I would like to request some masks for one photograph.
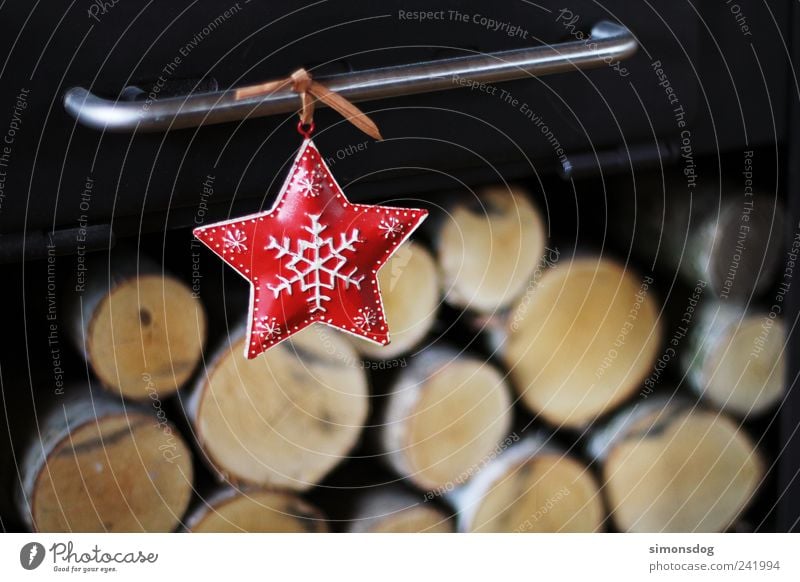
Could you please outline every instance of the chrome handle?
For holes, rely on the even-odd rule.
[[[602,20],[592,28],[591,38],[552,45],[546,45],[487,54],[466,56],[317,78],[330,89],[355,102],[445,90],[463,86],[463,80],[485,83],[494,83],[579,69],[588,69],[623,60],[636,52],[638,44],[632,33],[625,27]],[[300,107],[299,96],[288,89],[236,101],[234,89],[147,101],[130,101],[100,98],[81,86],[67,91],[64,97],[64,107],[80,124],[99,130],[118,132],[136,131],[151,132],[222,123],[295,111]]]

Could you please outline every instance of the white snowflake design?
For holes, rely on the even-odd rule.
[[[255,321],[255,333],[265,340],[271,340],[282,335],[282,330],[275,317],[263,317]]]
[[[326,175],[321,170],[315,170],[309,171],[303,168],[299,168],[293,179],[293,187],[297,188],[305,197],[315,197],[319,195]]]
[[[360,311],[359,315],[355,316],[354,322],[357,326],[363,330],[370,330],[377,322],[377,313],[373,309],[369,308],[364,309]]]
[[[247,250],[246,242],[247,238],[244,232],[238,229],[227,229],[223,237],[223,244],[226,250],[233,252],[242,252]]]
[[[272,235],[265,250],[277,250],[276,258],[292,257],[286,267],[296,274],[290,278],[277,276],[280,283],[276,285],[268,284],[268,289],[272,291],[276,298],[284,291],[291,295],[293,285],[299,282],[301,291],[311,291],[306,301],[312,304],[311,313],[326,310],[322,303],[331,299],[324,291],[334,289],[337,280],[343,282],[346,289],[352,284],[358,289],[365,276],[355,276],[359,268],[355,267],[345,275],[341,271],[349,261],[341,254],[346,251],[355,251],[354,244],[362,242],[358,239],[359,229],[353,229],[349,235],[341,232],[339,246],[334,246],[333,238],[323,238],[319,235],[328,227],[319,222],[320,215],[308,215],[312,225],[303,227],[311,236],[311,240],[303,240],[291,241],[289,237],[284,237],[280,244]],[[291,250],[292,242],[296,242],[296,251]],[[309,250],[311,256],[306,255]]]
[[[379,229],[384,231],[384,236],[386,239],[393,238],[399,234],[402,229],[399,220],[395,217],[389,217],[388,219],[382,220],[379,224]]]

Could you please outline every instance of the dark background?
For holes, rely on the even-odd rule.
[[[616,195],[610,178],[628,180],[643,170],[675,167],[680,137],[673,112],[651,66],[659,59],[686,112],[699,174],[710,184],[738,171],[743,150],[756,150],[759,187],[786,198],[792,225],[798,224],[798,85],[790,55],[797,52],[800,24],[791,1],[738,1],[752,35],[744,34],[727,4],[717,1],[565,0],[561,2],[393,1],[240,2],[238,11],[192,50],[170,77],[168,90],[178,94],[215,84],[222,89],[286,75],[301,65],[321,75],[572,39],[555,16],[565,6],[580,16],[580,29],[606,18],[630,27],[642,47],[625,65],[627,78],[608,68],[510,82],[501,86],[543,117],[576,166],[577,180],[567,180],[550,143],[521,112],[495,97],[463,89],[362,104],[387,139],[337,161],[332,168],[352,200],[436,202],[447,194],[487,183],[519,180],[547,213],[552,237],[631,256],[627,245],[606,239],[617,226],[607,208]],[[6,425],[24,427],[38,398],[35,386],[52,384],[46,335],[46,243],[57,240],[59,285],[74,267],[75,235],[81,213],[80,198],[88,176],[94,183],[88,217],[92,229],[88,245],[102,252],[117,242],[137,246],[186,278],[191,275],[188,229],[199,215],[203,182],[213,175],[214,190],[204,222],[265,208],[277,190],[298,143],[293,114],[232,124],[146,135],[107,134],[78,126],[63,110],[61,96],[72,86],[84,86],[100,96],[114,97],[130,84],[149,90],[164,68],[207,24],[236,3],[219,1],[139,3],[123,1],[90,19],[90,1],[35,3],[7,0],[0,10],[0,136],[5,135],[18,93],[30,90],[20,129],[14,139],[0,214],[0,294],[4,307],[0,376]],[[741,523],[760,531],[785,531],[800,528],[800,438],[794,434],[800,420],[800,396],[792,389],[776,415],[748,425],[774,465],[762,494]],[[400,21],[397,10],[457,10],[515,23],[529,31],[528,39],[512,38],[472,23]],[[330,110],[317,113],[317,144],[325,156],[368,140]],[[214,304],[213,289],[232,285],[220,266],[205,269],[204,300]],[[338,485],[373,470],[357,460],[339,468],[325,484]],[[3,444],[0,492],[10,491],[16,479],[11,446]],[[82,360],[64,344],[64,367],[75,376],[87,375]],[[797,337],[790,336],[790,388],[800,370]],[[785,318],[789,329],[797,322],[798,292],[793,288]],[[11,509],[0,509],[3,529],[19,527]],[[217,332],[223,328],[225,305],[207,305],[216,318]],[[323,487],[312,495],[323,505],[330,494]],[[577,435],[564,434],[563,442],[576,444]],[[0,430],[0,442],[13,438],[8,430]]]

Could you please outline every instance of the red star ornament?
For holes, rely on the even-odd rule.
[[[312,141],[305,139],[273,207],[267,211],[198,228],[192,232],[198,239],[251,283],[248,332],[244,355],[250,360],[316,321],[383,345],[389,343],[389,334],[377,278],[378,271],[427,216],[427,210],[356,204],[349,202]]]

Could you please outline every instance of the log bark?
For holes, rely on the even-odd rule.
[[[688,381],[694,390],[714,405],[740,417],[754,416],[765,413],[779,402],[785,393],[786,364],[784,354],[786,347],[786,336],[783,322],[764,311],[756,310],[747,311],[742,307],[720,302],[705,302],[700,304],[696,318],[696,324],[688,332],[688,349],[682,353],[681,361]]]
[[[501,334],[491,334],[523,403],[536,414],[553,424],[579,429],[618,405],[632,394],[650,371],[657,356],[662,334],[657,305],[651,286],[652,278],[642,277],[610,260],[593,257],[580,257],[568,262],[563,261],[544,271],[536,284],[508,314]]]
[[[151,397],[154,391],[161,399],[171,395],[189,380],[201,358],[206,336],[206,315],[202,304],[184,283],[165,273],[158,265],[134,255],[113,255],[111,262],[94,259],[86,270],[86,278],[81,290],[73,292],[66,298],[66,315],[73,343],[105,387],[130,399],[143,400]]]
[[[21,465],[22,484],[17,496],[20,512],[31,530],[43,532],[168,532],[174,529],[187,507],[191,496],[193,474],[191,454],[177,430],[160,415],[155,415],[146,408],[123,404],[110,396],[93,394],[84,386],[73,386],[61,402],[40,418],[39,432],[26,450]]]
[[[694,285],[699,279],[708,282],[711,293],[722,299],[744,300],[762,294],[772,283],[780,265],[785,220],[783,204],[772,194],[756,191],[746,196],[741,185],[731,182],[703,181],[696,189],[689,191],[684,180],[651,175],[636,179],[636,206],[632,197],[617,196],[618,200],[626,200],[624,208],[619,211],[636,230],[625,243],[645,261],[658,263],[665,272],[679,272],[688,283]]]
[[[453,531],[453,522],[443,510],[432,502],[426,500],[422,493],[415,495],[399,485],[388,485],[368,490],[360,494],[355,503],[355,507],[348,521],[347,531],[355,533],[448,533]]]
[[[260,489],[238,489],[228,486],[221,486],[199,503],[188,515],[185,521],[187,531],[198,533],[323,533],[329,531],[324,517],[319,510],[295,494],[290,492]]]
[[[750,439],[733,420],[722,414],[697,408],[684,401],[653,398],[621,412],[592,438],[589,449],[602,465],[603,487],[614,522],[619,530],[638,532],[721,532],[732,526],[754,495],[764,476],[765,464]]]
[[[465,308],[484,313],[492,313],[508,306],[522,294],[544,253],[546,240],[544,222],[538,210],[532,205],[527,194],[518,188],[490,187],[480,192],[477,201],[455,203],[436,237],[438,259],[442,272],[446,301],[458,308]]]
[[[416,357],[409,367],[402,370],[388,397],[380,433],[380,446],[386,460],[393,469],[425,491],[456,486],[468,478],[511,429],[512,405],[509,389],[501,373],[493,366],[480,359],[460,354],[453,350],[439,347],[429,348]]]
[[[605,516],[600,492],[595,479],[586,466],[576,459],[551,446],[541,436],[530,436],[512,444],[489,463],[462,488],[454,491],[447,497],[457,512],[458,532],[593,532],[602,529]]]
[[[207,369],[198,381],[187,408],[199,445],[211,467],[222,477],[231,481],[301,491],[311,488],[342,460],[354,445],[362,429],[368,413],[368,394],[366,374],[350,342],[339,333],[325,326],[312,326],[277,345],[259,358],[248,360],[243,357],[245,330],[234,331],[212,359]]]
[[[384,309],[390,333],[390,343],[383,347],[354,337],[355,348],[364,356],[375,359],[393,358],[411,350],[423,340],[434,324],[441,297],[441,289],[437,267],[431,254],[421,245],[411,242],[403,244],[378,274]]]

